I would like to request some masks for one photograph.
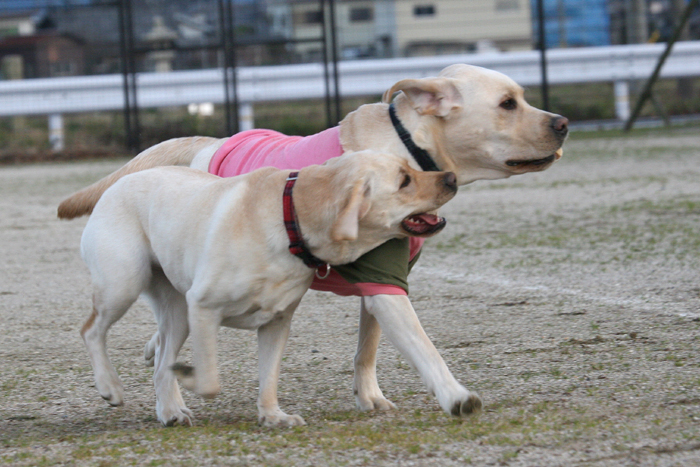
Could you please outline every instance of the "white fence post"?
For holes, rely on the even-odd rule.
[[[629,83],[626,81],[614,81],[615,110],[616,118],[621,121],[627,121],[630,117],[629,87]]]
[[[241,102],[238,109],[239,115],[239,131],[245,131],[250,130],[255,128],[254,121],[254,114],[253,107],[252,103],[248,102]]]
[[[65,148],[64,139],[64,134],[63,119],[61,114],[50,114],[48,118],[49,142],[53,151],[61,151]]]

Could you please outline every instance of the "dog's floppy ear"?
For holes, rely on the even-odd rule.
[[[337,242],[346,241],[353,241],[358,238],[359,222],[368,212],[371,204],[370,195],[371,188],[365,180],[358,180],[353,186],[349,193],[346,194],[346,200],[345,205],[340,212],[332,227],[331,234],[332,240]]]
[[[422,79],[408,79],[402,80],[393,85],[392,88],[385,92],[383,96],[383,102],[387,103],[391,102],[393,96],[396,92],[403,91],[414,109],[421,115],[432,115],[440,117],[444,117],[448,115],[453,108],[461,107],[462,102],[461,95],[451,79],[447,78],[424,78]]]

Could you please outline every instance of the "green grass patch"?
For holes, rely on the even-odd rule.
[[[87,462],[109,459],[117,465],[124,465],[135,456],[143,461],[142,465],[161,465],[162,459],[177,457],[205,459],[226,456],[244,457],[250,454],[275,453],[291,448],[323,454],[329,458],[339,453],[363,451],[373,455],[395,456],[428,455],[446,442],[477,442],[481,444],[509,448],[511,452],[524,443],[531,442],[543,433],[554,433],[563,425],[574,426],[586,433],[608,425],[604,419],[573,412],[548,402],[530,405],[520,401],[505,400],[491,405],[486,413],[464,419],[455,419],[447,416],[437,409],[428,411],[414,411],[409,414],[391,413],[385,416],[348,411],[329,411],[314,415],[308,426],[285,429],[265,429],[249,421],[231,422],[210,419],[207,424],[188,428],[179,427],[169,428],[154,427],[140,430],[117,430],[102,434],[53,438],[26,438],[27,446],[64,444],[72,447],[65,454],[76,461]],[[3,462],[21,464],[30,459],[32,465],[39,460],[29,452],[20,452],[3,458]]]

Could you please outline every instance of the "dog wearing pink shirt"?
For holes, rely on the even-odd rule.
[[[446,68],[436,77],[400,80],[385,93],[382,103],[364,105],[347,115],[339,126],[309,138],[287,138],[275,132],[245,132],[230,139],[198,137],[172,139],[147,149],[119,170],[68,198],[59,206],[58,217],[69,218],[89,214],[103,192],[121,176],[152,167],[167,165],[183,165],[225,175],[230,166],[235,174],[260,163],[291,164],[316,163],[344,152],[370,149],[403,157],[416,169],[454,171],[459,186],[483,179],[498,179],[547,169],[563,155],[561,149],[568,132],[568,119],[534,108],[525,101],[523,89],[507,76],[491,70],[467,65],[453,65]],[[455,416],[469,415],[481,407],[481,401],[456,380],[422,328],[408,297],[407,276],[419,245],[389,241],[338,272],[326,284],[316,281],[311,288],[362,296],[358,346],[355,358],[354,394],[360,410],[384,410],[396,407],[384,397],[376,379],[376,352],[382,331],[419,374],[444,411]],[[153,359],[158,341],[157,333],[146,347],[146,359]],[[227,159],[228,148],[242,148],[243,159]],[[264,149],[270,144],[281,149],[273,156]]]

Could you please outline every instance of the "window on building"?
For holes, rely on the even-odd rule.
[[[69,76],[75,74],[74,69],[73,63],[69,62],[55,62],[50,64],[50,76]]]
[[[415,5],[413,11],[414,16],[419,17],[426,17],[435,16],[436,13],[436,9],[434,5]]]
[[[358,8],[354,8],[350,9],[350,22],[364,22],[373,20],[373,9],[369,7],[360,7]]]
[[[318,24],[322,23],[323,18],[323,14],[322,11],[309,11],[304,13],[304,18],[303,22],[306,24]]]

